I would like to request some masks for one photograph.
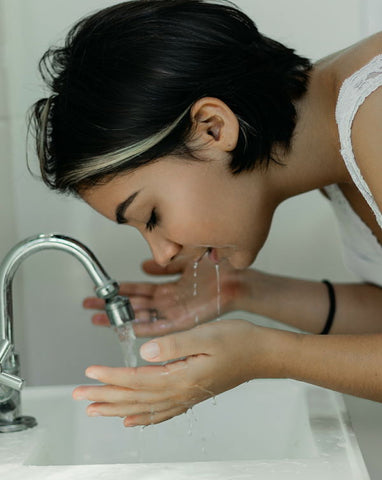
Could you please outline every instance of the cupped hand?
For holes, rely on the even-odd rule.
[[[142,267],[145,272],[152,275],[180,275],[175,281],[168,281],[160,284],[144,282],[137,283],[127,282],[120,284],[120,294],[129,296],[136,316],[134,324],[135,336],[146,337],[160,336],[171,332],[189,329],[196,325],[216,318],[219,314],[223,314],[234,309],[235,302],[239,296],[241,287],[240,272],[233,269],[227,261],[220,262],[220,294],[218,299],[218,289],[215,265],[210,262],[208,258],[202,258],[195,270],[193,262],[183,260],[175,262],[166,267],[160,267],[152,259],[143,263]],[[83,306],[88,309],[104,310],[104,301],[95,297],[88,297],[83,301]],[[110,325],[105,312],[100,312],[92,316],[92,322],[97,325]],[[218,312],[218,300],[220,304],[220,312]]]
[[[99,386],[82,386],[75,389],[72,396],[76,399],[85,399],[95,403],[88,405],[87,412],[89,416],[116,416],[125,417],[124,426],[156,424],[185,412],[189,408],[200,402],[254,378],[268,378],[278,376],[280,372],[277,367],[278,350],[274,339],[281,331],[260,327],[243,320],[222,320],[202,325],[188,331],[168,335],[148,342],[141,346],[141,354],[144,359],[154,362],[173,361],[164,365],[149,365],[133,368],[113,368],[101,366],[90,366],[86,372],[87,376],[105,383]]]

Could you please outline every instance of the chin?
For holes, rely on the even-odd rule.
[[[243,270],[249,268],[255,260],[257,256],[252,256],[248,254],[241,254],[238,252],[227,259],[233,268],[237,269],[238,270]]]

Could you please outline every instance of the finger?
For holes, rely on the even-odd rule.
[[[142,310],[136,311],[135,309],[134,314],[135,312],[134,324],[146,323],[150,323],[152,320],[152,315],[150,311],[148,310]]]
[[[89,378],[97,380],[103,383],[122,387],[126,387],[135,390],[162,390],[164,395],[166,395],[165,389],[168,382],[168,370],[165,365],[147,365],[139,367],[116,367],[94,366],[88,367],[85,373]],[[175,368],[183,369],[188,367],[187,365],[180,362]]]
[[[149,283],[139,282],[141,283],[133,282],[124,282],[120,283],[119,292],[120,295],[135,296],[133,295],[152,297],[156,289],[157,285],[153,283]]]
[[[110,327],[110,322],[106,314],[104,313],[97,313],[91,317],[91,320],[94,325],[99,326]]]
[[[151,414],[151,412],[158,411],[168,410],[172,404],[169,400],[165,402],[158,403],[153,406],[150,404],[143,404],[141,403],[133,405],[130,405],[124,402],[120,403],[93,403],[87,407],[87,414],[90,416],[118,416],[122,417],[134,415],[144,415]]]
[[[131,406],[136,405],[148,404],[153,402],[158,403],[168,400],[163,396],[162,392],[155,392],[140,390],[135,390],[124,387],[120,387],[113,385],[103,385],[97,386],[91,385],[93,386],[81,386],[74,389],[71,396],[76,400],[86,400],[99,403],[113,403],[117,404],[124,403]]]
[[[96,402],[108,402],[106,401],[117,403],[124,402],[132,404],[137,401],[136,395],[134,399],[131,393],[135,391],[130,389],[116,386],[112,385],[101,385],[99,386],[81,386],[74,389],[72,393],[72,397],[76,400],[86,400]]]
[[[207,354],[211,349],[210,329],[205,329],[206,325],[201,325],[187,331],[167,335],[155,340],[147,342],[140,347],[140,354],[142,358],[148,361],[159,362],[185,357],[192,355]]]
[[[132,306],[135,312],[136,311],[142,309],[146,309],[146,310],[154,308],[152,299],[151,297],[133,296],[135,297],[131,296],[129,298]]]
[[[84,308],[89,309],[97,309],[101,310],[104,309],[105,305],[105,301],[102,299],[95,297],[88,297],[84,299],[82,304]]]
[[[131,415],[126,417],[123,423],[127,427],[131,427],[141,425],[150,425],[157,424],[179,415],[185,413],[189,407],[181,405],[178,405],[167,410],[159,412],[157,411],[142,414],[138,415]]]

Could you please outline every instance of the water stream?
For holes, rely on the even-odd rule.
[[[221,312],[221,290],[220,271],[220,266],[218,262],[217,264],[215,264],[216,277],[217,291],[217,319],[220,320]]]
[[[193,296],[196,296],[197,294],[197,271],[199,262],[197,260],[195,263],[194,261],[193,272],[193,276],[194,280],[193,287]],[[196,326],[199,322],[199,318],[197,314],[195,314],[194,324],[195,322]]]
[[[133,328],[132,323],[130,321],[119,327],[114,327],[113,329],[117,336],[120,344],[124,363],[126,367],[137,367],[137,356],[135,350],[135,343],[136,337]]]
[[[113,328],[113,329],[117,336],[120,345],[125,366],[130,367],[136,367],[138,362],[135,350],[135,343],[136,337],[133,329],[132,322],[128,322],[122,326]],[[217,296],[216,304],[217,308],[217,320],[220,320],[221,314],[221,290],[220,267],[219,263],[215,265]],[[199,262],[195,261],[193,267],[193,297],[197,296],[198,292],[197,274]],[[186,414],[189,420],[188,435],[192,435],[193,429],[193,425],[197,420],[194,412],[191,407]],[[138,461],[142,463],[143,443],[143,438],[142,438],[144,427],[141,427],[139,432],[138,457]],[[202,390],[207,392],[212,398],[213,405],[216,405],[216,399],[214,393],[210,392],[199,386],[198,387]],[[201,439],[202,454],[206,454],[205,438]],[[150,423],[153,424],[154,411],[151,409],[150,416]],[[197,314],[195,314],[195,324],[199,324],[199,319]]]

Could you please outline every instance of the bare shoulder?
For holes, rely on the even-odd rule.
[[[355,116],[352,128],[352,144],[355,157],[357,163],[365,180],[369,187],[380,209],[382,212],[382,77],[381,79],[381,86],[368,96],[360,107]]]
[[[344,80],[368,63],[371,59],[380,54],[382,54],[382,31],[363,39],[357,43],[350,46],[323,59],[318,63],[329,69],[332,73],[336,86],[337,94]]]

